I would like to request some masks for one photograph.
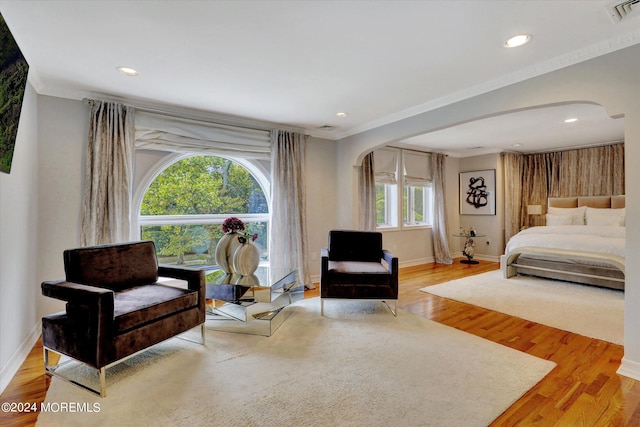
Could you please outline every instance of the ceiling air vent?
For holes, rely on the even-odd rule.
[[[608,5],[605,9],[607,13],[613,22],[616,23],[620,22],[633,16],[640,16],[640,0],[619,0]]]

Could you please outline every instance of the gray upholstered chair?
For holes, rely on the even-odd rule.
[[[397,316],[398,284],[398,258],[393,256],[391,252],[382,248],[382,234],[378,232],[372,232],[341,230],[331,230],[329,234],[329,246],[322,249],[321,258],[321,279],[320,284],[321,314],[324,315],[324,303],[326,299],[359,299],[378,300],[384,302],[394,315]],[[393,309],[388,303],[393,302]]]
[[[200,342],[204,343],[205,299],[205,273],[200,269],[158,266],[154,243],[147,241],[79,248],[64,251],[65,280],[42,282],[42,293],[46,296],[66,301],[66,310],[42,318],[42,335],[46,372],[64,379],[102,396],[106,396],[105,369],[123,359],[160,342],[200,325]],[[100,389],[96,390],[67,378],[56,371],[59,366],[49,366],[49,351],[68,356],[98,370],[100,378]],[[181,279],[187,282],[186,288],[159,283],[159,276]]]

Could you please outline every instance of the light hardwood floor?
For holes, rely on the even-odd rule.
[[[497,269],[498,263],[481,261],[478,265],[464,265],[457,262],[450,266],[431,264],[400,269],[400,295],[399,308],[535,356],[555,361],[558,365],[552,372],[494,421],[493,426],[640,426],[640,382],[616,375],[623,353],[622,347],[451,300],[418,291],[423,287],[467,276]],[[43,400],[49,385],[49,379],[42,371],[42,344],[38,343],[0,398],[0,402],[39,402]],[[16,414],[0,412],[0,426],[30,426],[35,424],[37,414],[28,413]],[[305,297],[310,298],[319,295],[318,289],[305,292]]]

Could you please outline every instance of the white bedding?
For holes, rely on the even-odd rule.
[[[561,225],[563,226],[547,226],[533,227],[523,230],[509,240],[505,250],[506,254],[517,252],[518,248],[529,246],[606,254],[615,256],[625,259],[625,227],[615,226]]]

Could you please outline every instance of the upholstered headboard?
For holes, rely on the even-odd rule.
[[[574,197],[552,198],[548,199],[548,207],[571,208],[585,206],[593,208],[608,208],[619,209],[625,207],[625,195],[618,195],[616,196],[596,196]]]

